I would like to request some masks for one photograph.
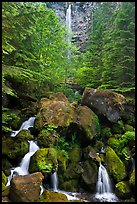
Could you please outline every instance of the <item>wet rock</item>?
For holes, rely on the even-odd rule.
[[[123,113],[123,112],[125,108],[126,103],[126,99],[123,95],[107,90],[98,90],[89,88],[85,88],[85,90],[84,90],[81,102],[82,105],[85,105],[89,107],[97,114],[105,116],[108,120],[109,121],[113,123],[117,122],[117,121]]]
[[[111,147],[107,146],[106,149],[106,167],[108,172],[110,176],[112,176],[115,181],[117,182],[122,181],[125,177],[126,179],[127,174],[124,163],[123,163],[115,152]]]
[[[43,173],[49,173],[49,174],[55,171],[56,169],[57,171],[58,164],[57,160],[57,156],[54,148],[42,148],[38,150],[37,150],[33,156],[32,154],[32,157],[30,159],[29,172],[34,173],[32,172],[41,171]]]
[[[46,189],[40,197],[40,202],[68,202],[67,196],[66,195],[59,192],[52,192],[47,190]]]
[[[133,169],[130,175],[129,182],[129,183],[134,194],[135,194],[135,169]]]
[[[95,162],[93,160],[92,162],[88,160],[87,160],[83,163],[82,167],[84,171],[82,174],[81,179],[81,187],[82,187],[88,191],[93,192],[95,192],[97,180],[98,168]]]
[[[131,197],[131,192],[128,182],[124,181],[120,181],[122,182],[118,182],[115,186],[116,190],[115,191],[117,196],[122,199],[126,199]]]
[[[60,188],[66,191],[77,192],[78,190],[78,183],[79,185],[78,179],[69,179],[71,180],[64,181],[60,187],[62,187]]]
[[[11,181],[10,196],[10,200],[13,202],[38,202],[39,200],[40,190],[40,186],[44,177],[43,176],[40,172],[36,172],[36,173],[28,175],[22,176],[17,176],[13,177]]]
[[[26,141],[18,138],[15,139],[15,138],[8,137],[4,136],[2,142],[2,154],[8,158],[11,159],[17,159],[17,161],[21,161],[19,160],[27,153],[29,149],[29,145],[27,139]]]

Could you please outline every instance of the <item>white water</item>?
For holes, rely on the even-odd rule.
[[[69,4],[69,6],[66,12],[66,25],[68,30],[66,31],[68,31],[67,40],[68,43],[71,43],[71,4]]]
[[[20,175],[28,175],[29,173],[28,168],[29,170],[29,165],[31,156],[36,152],[39,148],[35,142],[31,140],[32,141],[28,141],[30,145],[29,146],[29,151],[23,158],[19,166],[11,169],[11,173],[8,177],[8,181],[6,185],[7,186],[11,185],[10,184],[10,182],[13,176]],[[29,131],[29,129],[27,128],[33,127],[35,119],[35,117],[30,117],[29,119],[22,123],[22,124],[19,130],[17,131],[12,131],[11,136],[11,137],[15,137],[20,131],[20,130],[25,129]]]
[[[118,199],[114,193],[112,191],[111,183],[109,177],[109,176],[105,167],[101,164],[100,165],[98,173],[97,189],[96,195],[95,193],[95,198],[101,200],[99,201],[113,202],[117,202],[118,200]]]
[[[15,137],[22,129],[25,129],[29,131],[29,128],[34,126],[35,117],[30,117],[29,119],[22,123],[22,124],[19,130],[15,131],[12,131],[11,133],[11,137]]]
[[[58,179],[57,172],[53,172],[55,173],[51,174],[51,181],[54,193],[55,192],[59,191],[58,190]]]

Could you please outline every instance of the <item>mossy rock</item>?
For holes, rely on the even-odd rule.
[[[58,171],[59,175],[64,175],[66,172],[67,162],[68,160],[64,154],[64,151],[60,150],[58,150],[57,155],[58,167]]]
[[[107,127],[102,127],[101,130],[101,136],[104,141],[108,140],[111,136],[112,138],[111,128]]]
[[[57,98],[57,96],[49,99],[47,98],[42,98],[40,102],[40,109],[36,117],[35,124],[35,128],[40,131],[45,125],[54,125],[58,127],[59,126],[64,127],[68,127],[73,120],[74,113],[74,109],[73,108],[66,98],[63,94],[59,94]],[[61,96],[60,98],[58,97]]]
[[[104,148],[104,143],[101,141],[97,140],[95,145],[94,148],[95,149],[98,154],[103,146]]]
[[[71,179],[67,181],[65,181],[65,182],[61,184],[60,188],[66,191],[77,192],[78,192],[78,187],[79,181],[76,179]]]
[[[109,175],[112,176],[115,181],[118,182],[124,179],[127,175],[127,174],[124,163],[123,163],[113,149],[109,146],[107,146],[106,149],[106,165]]]
[[[75,113],[73,123],[77,125],[81,131],[81,136],[79,133],[79,139],[81,142],[81,144],[86,144],[86,145],[92,142],[94,137],[95,139],[100,133],[100,124],[98,116],[89,108],[86,106],[80,106],[80,105],[75,108]]]
[[[51,132],[47,130],[48,131],[44,130],[43,130],[38,134],[37,138],[38,144],[40,148],[44,148],[53,147],[57,145],[58,143],[59,134],[54,131],[55,132]]]
[[[130,184],[126,181],[122,181],[118,182],[115,186],[116,190],[115,191],[116,195],[121,199],[126,199],[131,197],[131,191],[129,185]]]
[[[14,130],[20,129],[19,128],[21,124],[21,111],[20,110],[10,109],[9,112],[9,114],[13,115],[12,116],[12,120],[11,120],[8,122],[10,127]]]
[[[125,131],[124,124],[122,120],[118,120],[117,123],[113,124],[112,128],[111,129],[113,134],[123,134]]]
[[[95,161],[99,163],[101,162],[101,159],[100,158],[96,152],[95,148],[89,145],[88,147],[87,145],[87,147],[83,149],[83,157],[85,160],[89,159]]]
[[[57,154],[54,148],[42,148],[38,150],[37,150],[34,155],[33,154],[30,160],[29,172],[31,173],[35,172],[40,171],[43,173],[50,173],[55,171],[56,170],[57,170],[58,165],[57,158]]]
[[[78,179],[83,172],[83,169],[80,164],[75,162],[76,163],[69,163],[69,164],[66,170],[66,178],[67,180],[72,179]]]
[[[20,140],[22,139],[17,139],[9,137],[3,137],[2,144],[2,154],[7,156],[7,158],[12,159],[17,159],[19,161],[27,152],[28,154],[29,148],[29,146],[28,141]]]
[[[134,131],[134,127],[128,124],[125,124],[125,132],[130,131]]]
[[[2,170],[2,183],[6,185],[8,180],[6,176]]]
[[[135,187],[135,168],[131,173],[129,180],[129,183],[133,190]]]
[[[117,154],[120,150],[121,152],[121,149],[122,147],[119,139],[111,137],[111,139],[110,137],[107,141],[107,145],[111,147],[113,150],[114,148],[114,150]]]
[[[74,163],[76,163],[80,161],[81,157],[81,148],[79,147],[73,147],[69,150],[68,155],[69,153],[69,162]]]
[[[29,140],[33,140],[34,138],[34,136],[29,133],[28,130],[24,129],[23,129],[16,135],[15,140],[24,140],[28,141]]]
[[[68,202],[67,196],[66,195],[59,192],[54,192],[46,190],[45,190],[41,196],[40,197],[40,202]]]
[[[8,197],[10,192],[10,186],[7,186],[2,183],[2,196],[4,197]]]
[[[4,172],[5,174],[6,172],[6,171],[10,169],[12,166],[12,165],[8,160],[7,158],[2,158],[2,169]],[[6,175],[7,177],[7,174]]]

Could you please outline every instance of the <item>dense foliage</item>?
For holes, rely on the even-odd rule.
[[[94,9],[91,16],[93,24],[89,33],[89,44],[86,52],[82,55],[83,61],[79,70],[78,82],[83,84],[85,86],[89,86],[95,88],[107,88],[112,89],[123,92],[128,91],[133,91],[135,84],[135,22],[135,6],[134,2],[102,2],[95,5]]]

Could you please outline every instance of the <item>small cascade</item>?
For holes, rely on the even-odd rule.
[[[29,151],[23,158],[20,164],[20,166],[16,167],[11,169],[11,173],[8,177],[8,181],[6,185],[7,186],[11,185],[10,184],[10,182],[13,176],[22,175],[28,175],[29,173],[28,168],[29,170],[29,165],[31,156],[36,152],[39,148],[36,143],[37,142],[35,142],[31,140],[32,141],[28,141],[30,145],[29,146]],[[20,130],[25,129],[29,131],[29,128],[34,126],[35,117],[30,117],[29,119],[24,122],[23,123],[18,131],[12,131],[11,136],[11,137],[15,137],[19,132]]]
[[[25,129],[29,131],[29,128],[34,126],[35,117],[30,117],[29,119],[22,123],[22,124],[19,130],[15,131],[12,131],[11,133],[11,137],[15,137],[22,129]]]
[[[58,179],[57,172],[53,172],[55,173],[51,174],[51,181],[54,193],[55,192],[59,191],[58,190]]]
[[[113,194],[110,180],[109,176],[105,167],[100,163],[98,174],[97,189],[97,191],[95,195],[95,198],[101,200],[101,201],[112,202],[117,202],[118,200],[118,199],[115,194]]]
[[[23,158],[20,164],[20,166],[16,167],[11,169],[11,173],[8,177],[8,181],[6,185],[7,186],[11,185],[10,184],[10,182],[13,176],[22,175],[28,175],[29,173],[28,168],[29,170],[29,165],[31,156],[36,152],[39,148],[34,141],[28,141],[30,144],[29,151]]]

